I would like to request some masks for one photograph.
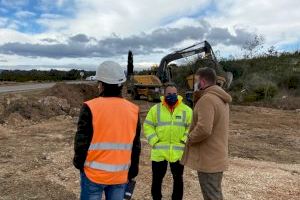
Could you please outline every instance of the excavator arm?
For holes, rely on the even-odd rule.
[[[212,67],[216,71],[218,78],[219,85],[225,88],[229,88],[233,78],[232,73],[228,72],[225,72],[222,66],[218,62],[210,44],[206,41],[202,41],[204,42],[197,43],[193,45],[180,50],[174,52],[163,57],[158,68],[157,76],[161,81],[163,83],[171,82],[172,81],[172,77],[171,70],[168,66],[169,63],[175,60],[188,57],[202,53],[204,53],[204,58],[211,61],[213,65],[208,65],[208,67]]]
[[[209,58],[215,61],[216,61],[216,59],[213,51],[212,50],[211,45],[206,41],[198,43],[180,50],[174,52],[163,57],[158,68],[157,76],[158,76],[160,80],[164,83],[172,81],[171,80],[171,73],[169,68],[168,70],[168,64],[173,61],[179,59],[188,57],[199,54],[204,52],[206,58]],[[199,48],[199,45],[203,45],[201,46]]]

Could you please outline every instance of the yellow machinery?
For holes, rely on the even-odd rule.
[[[130,93],[133,99],[140,99],[140,97],[146,97],[148,101],[152,101],[159,100],[162,93],[162,84],[158,77],[154,75],[132,75],[129,82],[128,83],[127,87],[128,89],[128,93]]]
[[[139,99],[142,97],[146,98],[149,101],[154,101],[159,100],[162,93],[163,92],[161,80],[156,76],[158,66],[154,64],[151,68],[150,74],[148,75],[135,75],[133,71],[134,66],[133,65],[133,55],[131,51],[129,51],[128,54],[127,76],[127,91],[131,96],[134,99]]]

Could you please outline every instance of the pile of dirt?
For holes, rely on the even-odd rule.
[[[62,99],[66,99],[68,103],[69,103],[71,107],[81,107],[83,102],[87,100],[89,100],[96,97],[99,93],[96,85],[80,84],[70,84],[61,83],[57,84],[51,88],[44,91],[43,96],[54,96]]]
[[[0,99],[0,122],[1,124],[5,123],[13,125],[23,125],[25,120],[38,121],[45,119],[48,119],[55,116],[64,115],[69,115],[73,117],[77,117],[83,102],[96,97],[98,93],[97,87],[95,85],[77,84],[67,84],[59,83],[52,87],[53,88],[48,89],[37,95],[27,96],[20,94],[10,94],[5,96]]]
[[[45,101],[49,99],[49,97],[41,97],[40,99],[36,97],[31,98],[25,97],[20,97],[12,96],[5,99],[8,101],[4,102],[4,106],[3,107],[5,108],[2,113],[2,121],[15,121],[13,116],[18,116],[17,121],[22,117],[25,121],[26,120],[38,121],[42,119],[47,119],[54,116],[67,114],[66,113],[62,108],[62,106],[60,106],[60,102],[65,102],[63,101],[65,100],[56,98],[54,102],[53,100],[50,105],[49,101]]]

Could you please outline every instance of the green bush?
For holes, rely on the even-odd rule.
[[[241,79],[237,79],[239,80],[234,80],[231,85],[230,88],[231,91],[235,91],[239,92],[244,89],[244,81]]]
[[[278,87],[273,83],[266,83],[268,84],[264,84],[260,85],[253,90],[255,91],[253,91],[256,95],[256,100],[271,99],[278,93]]]
[[[288,89],[295,89],[299,88],[300,84],[300,75],[296,76],[298,75],[293,75],[289,77],[289,79],[288,77],[286,81]]]
[[[244,73],[246,67],[245,66],[243,63],[236,61],[221,61],[220,63],[223,67],[225,71],[228,71],[232,73],[233,75],[234,80],[236,80],[240,78]]]
[[[243,102],[253,102],[257,101],[257,97],[255,93],[249,93],[251,94],[246,94],[243,99]]]
[[[261,74],[254,73],[250,75],[249,75],[248,79],[245,81],[245,85],[247,90],[244,100],[248,102],[264,100],[265,99],[272,99],[278,92],[278,88],[276,84],[269,80]]]

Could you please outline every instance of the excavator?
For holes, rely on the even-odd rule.
[[[204,56],[196,58],[199,60],[206,61],[207,64],[204,66],[211,67],[216,71],[217,75],[217,84],[225,89],[229,88],[232,81],[233,77],[231,72],[226,72],[217,60],[211,46],[206,40],[202,42],[196,43],[180,50],[175,51],[163,57],[157,69],[156,75],[133,75],[130,77],[131,83],[129,89],[134,99],[142,95],[146,96],[149,101],[158,99],[162,92],[162,88],[164,84],[171,82],[176,82],[176,80],[172,80],[172,69],[168,64],[173,61],[181,59],[186,58],[204,53]],[[197,69],[195,69],[190,76],[186,78],[188,89],[186,92],[186,96],[189,101],[192,97],[193,91],[194,91],[195,75],[194,75]],[[132,69],[132,73],[129,71],[127,72],[133,74],[133,67]]]
[[[210,64],[206,66],[214,68],[216,72],[218,77],[217,84],[222,87],[225,88],[229,88],[230,85],[232,80],[232,74],[229,72],[225,72],[222,66],[218,62],[210,44],[206,41],[204,41],[174,52],[163,57],[158,68],[158,70],[157,75],[162,82],[162,83],[171,82],[172,82],[172,75],[171,70],[168,66],[169,63],[176,60],[189,57],[195,55],[199,54],[204,53],[204,57],[203,57],[199,59],[204,59],[210,62]],[[194,71],[193,74],[188,77],[187,78],[188,84],[190,88],[188,89],[193,89],[193,85],[190,81],[194,79]]]

